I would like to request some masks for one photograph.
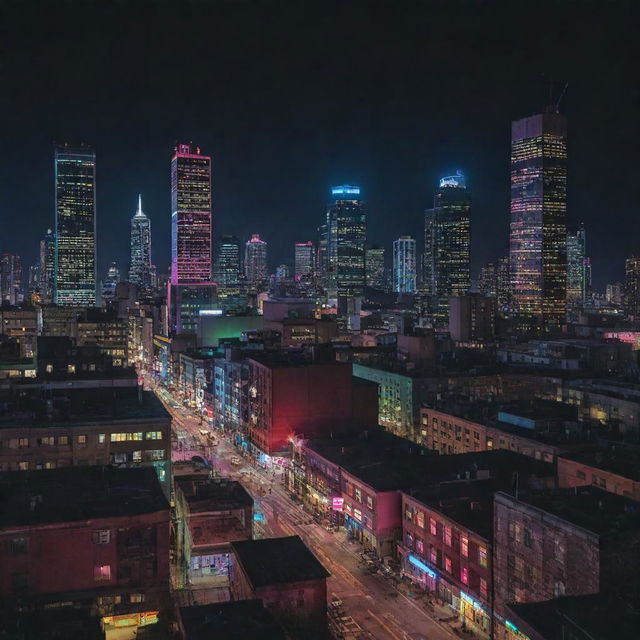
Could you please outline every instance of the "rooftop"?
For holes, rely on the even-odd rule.
[[[183,493],[192,510],[201,510],[196,503],[206,503],[206,510],[220,511],[233,509],[241,507],[252,507],[254,503],[253,498],[239,482],[224,478],[216,478],[212,479],[198,474],[191,474],[175,477],[175,483]]]
[[[49,470],[8,472],[0,473],[0,525],[5,527],[83,521],[94,519],[137,515],[167,510],[167,518],[169,506],[161,488],[155,469],[149,467],[129,468],[125,469],[110,467],[93,466],[89,467],[72,467]]]
[[[261,600],[241,600],[180,608],[180,616],[185,640],[210,640],[214,638],[218,640],[286,640],[287,636],[268,610],[264,608]]]
[[[270,585],[324,579],[330,576],[328,572],[304,543],[300,537],[296,536],[234,542],[231,543],[234,552],[254,588]]]
[[[597,594],[592,595],[565,597],[547,601],[523,604],[511,604],[507,607],[529,627],[537,632],[547,640],[560,640],[574,635],[566,631],[579,629],[580,637],[591,637],[600,640],[614,640],[636,637],[640,626],[640,601],[627,600],[611,596]]]
[[[92,615],[88,611],[72,607],[34,611],[14,612],[7,618],[2,620],[2,640],[68,640],[72,638],[80,638],[84,640],[101,640],[105,638],[100,618]]]
[[[640,528],[640,504],[628,498],[611,493],[592,486],[586,486],[567,489],[557,489],[545,491],[521,492],[518,499],[499,492],[500,500],[524,504],[555,516],[598,535],[607,535]]]
[[[560,457],[584,464],[599,469],[611,472],[611,473],[640,482],[640,448],[628,446],[621,444],[617,444],[595,450],[566,453]]]
[[[61,388],[53,390],[38,386],[33,388],[18,387],[16,393],[8,393],[1,398],[4,402],[4,408],[0,402],[0,428],[62,426],[78,423],[87,424],[109,422],[121,420],[152,419],[170,421],[171,417],[153,391],[143,391],[139,399],[137,388],[125,387],[78,388],[70,389]]]

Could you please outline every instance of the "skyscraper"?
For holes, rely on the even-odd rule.
[[[107,302],[111,300],[115,297],[116,287],[120,279],[120,273],[116,263],[115,262],[111,262],[106,275],[102,283],[101,293],[103,302]]]
[[[315,248],[313,242],[309,241],[305,242],[296,242],[294,247],[295,255],[295,279],[299,280],[303,278],[307,279],[311,279],[315,277]]]
[[[41,303],[48,304],[53,302],[53,298],[55,274],[55,236],[50,228],[40,242],[39,261],[39,292]]]
[[[412,294],[416,292],[416,240],[408,236],[402,236],[393,242],[393,291],[396,293],[408,293]]]
[[[240,242],[239,238],[233,235],[224,234],[219,236],[216,246],[216,256],[214,264],[214,280],[220,288],[238,285],[241,269],[241,255]]]
[[[172,233],[171,244],[172,249],[171,280],[173,284],[185,284],[210,282],[212,275],[212,257],[211,253],[212,233],[211,189],[211,158],[202,154],[200,148],[191,144],[179,144],[175,151],[171,164]]]
[[[512,312],[526,325],[548,329],[560,324],[565,319],[567,271],[566,241],[567,119],[551,108],[542,113],[513,122],[511,150],[511,203],[510,258]]]
[[[318,227],[317,234],[317,253],[316,257],[317,279],[318,283],[326,290],[328,286],[328,262],[327,247],[328,233],[327,224],[323,223]]]
[[[96,160],[95,150],[87,146],[73,147],[66,145],[55,147],[55,233],[56,237],[55,252],[54,300],[59,305],[94,306],[96,301]]]
[[[366,249],[366,215],[360,195],[360,187],[351,185],[343,185],[331,188],[331,199],[327,214],[327,276],[329,297],[338,298],[338,306],[344,311],[347,300],[362,296],[366,281],[365,255]]]
[[[479,274],[477,287],[480,294],[487,297],[497,297],[497,267],[493,261],[482,266]]]
[[[586,254],[586,232],[583,222],[580,225],[568,231],[566,236],[567,248],[567,282],[566,297],[568,306],[573,307],[581,307],[586,302],[588,289],[590,264]]]
[[[152,287],[151,268],[151,224],[149,218],[143,213],[142,206],[141,197],[139,194],[137,211],[131,220],[130,251],[129,282],[137,285],[142,291],[150,291]]]
[[[385,274],[385,250],[383,246],[377,245],[371,245],[366,248],[366,282],[367,286],[379,290],[387,290],[387,284]]]
[[[631,319],[636,320],[640,319],[640,257],[632,256],[625,260],[625,277],[624,300],[624,308],[626,316]]]
[[[0,257],[0,303],[5,302],[11,305],[19,304],[22,300],[22,266],[20,256],[5,252]]]
[[[253,234],[250,240],[245,243],[245,260],[244,265],[245,271],[245,275],[250,286],[254,287],[266,279],[268,274],[267,267],[267,243],[260,239],[260,234]]]
[[[471,191],[466,185],[464,175],[458,171],[456,175],[441,178],[434,200],[434,207],[425,212],[425,229],[423,275],[423,292],[432,298],[432,311],[439,324],[445,324],[448,315],[449,297],[466,294],[470,288],[470,225]]]

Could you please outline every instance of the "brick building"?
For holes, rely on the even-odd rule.
[[[169,584],[169,557],[170,517],[169,506],[152,468],[118,469],[107,467],[77,467],[37,472],[11,472],[0,474],[0,600],[6,614],[16,609],[67,606],[84,608],[102,617],[105,624],[132,625],[151,622],[167,604]]]
[[[135,377],[101,382],[94,380],[78,381],[75,386],[70,383],[25,385],[6,393],[0,409],[0,471],[16,470],[25,471],[84,465],[153,466],[168,493],[170,478],[171,417],[153,392],[137,389]]]
[[[494,502],[494,549],[495,609],[498,622],[504,622],[506,614],[506,603],[523,603],[543,601],[559,597],[585,595],[599,593],[625,593],[637,584],[637,569],[640,556],[640,513],[635,502],[594,487],[583,487],[578,490],[568,489],[549,492],[520,494],[519,498],[500,492],[496,494]],[[496,637],[514,639],[520,637],[507,625],[498,624]]]
[[[261,599],[268,610],[291,632],[297,637],[320,638],[326,633],[327,579],[330,575],[298,536],[231,543],[234,555],[230,573],[232,600],[242,600]]]
[[[584,451],[564,454],[557,459],[558,472],[558,483],[561,488],[574,487],[593,485],[610,492],[640,501],[640,451],[635,447],[627,446],[623,444],[612,444],[608,448],[591,451]]]

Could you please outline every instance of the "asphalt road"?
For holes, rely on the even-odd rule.
[[[211,459],[215,475],[237,478],[254,497],[256,511],[263,514],[265,520],[255,523],[255,537],[270,537],[299,535],[331,574],[328,583],[328,597],[342,600],[346,616],[350,616],[364,632],[361,636],[381,640],[449,640],[459,637],[429,615],[422,600],[411,598],[396,589],[389,580],[377,575],[372,575],[357,563],[362,549],[358,543],[348,541],[345,534],[340,532],[329,532],[289,498],[282,484],[282,475],[256,467],[242,457],[240,465],[231,465],[231,457],[238,457],[238,452],[228,440],[216,434],[217,446],[210,446],[210,440],[199,431],[208,429],[207,425],[191,411],[180,406],[166,389],[159,389],[155,383],[144,381],[148,388],[154,388],[173,417],[174,435],[172,461],[189,460],[194,454]]]

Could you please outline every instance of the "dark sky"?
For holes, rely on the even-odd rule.
[[[473,192],[472,253],[474,277],[481,263],[505,253],[508,232],[510,120],[535,113],[548,101],[550,76],[556,98],[566,80],[570,84],[560,109],[570,118],[569,220],[586,222],[596,286],[623,277],[624,256],[640,250],[638,182],[639,116],[637,45],[639,21],[635,2],[427,2],[186,1],[0,2],[0,249],[18,252],[29,262],[35,260],[39,238],[53,221],[53,141],[84,141],[95,145],[98,156],[98,252],[101,277],[111,259],[127,269],[129,222],[140,191],[153,225],[154,261],[163,272],[169,261],[170,196],[168,163],[177,140],[193,140],[213,157],[214,233],[261,234],[269,243],[271,267],[292,259],[293,241],[311,239],[323,218],[329,185],[350,182],[362,185],[369,212],[369,240],[387,246],[400,234],[421,235],[423,209],[431,204],[437,178],[459,168],[465,172]]]

